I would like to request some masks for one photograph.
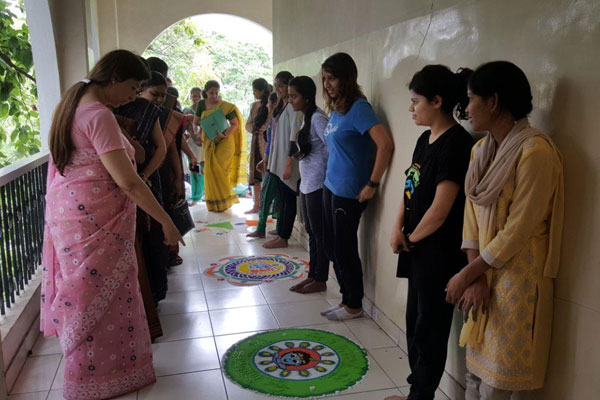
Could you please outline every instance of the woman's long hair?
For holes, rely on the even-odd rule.
[[[305,157],[310,154],[311,150],[310,135],[312,116],[317,109],[316,100],[316,86],[312,79],[307,76],[299,76],[294,78],[289,82],[289,86],[293,87],[307,102],[307,107],[304,111],[304,124],[298,134],[297,141],[300,150],[299,153],[300,158]]]
[[[293,79],[293,75],[290,72],[286,71],[281,71],[276,75],[275,80],[279,80],[286,85],[288,85],[291,80]],[[280,99],[273,112],[273,119],[276,119],[281,113],[285,107],[286,103],[281,99]]]
[[[269,86],[270,86],[266,80],[262,78],[258,78],[253,81],[252,84],[253,89],[263,91],[263,95],[260,100],[260,105],[252,128],[255,133],[264,125],[268,118],[268,112],[267,105],[270,93]]]
[[[122,82],[129,79],[141,81],[149,79],[150,73],[146,64],[141,57],[127,50],[114,50],[102,57],[86,77],[91,82],[85,83],[81,81],[71,86],[62,97],[55,110],[49,134],[49,146],[53,161],[59,173],[63,175],[64,169],[71,159],[74,149],[72,135],[73,121],[77,107],[88,85],[93,84],[103,87],[107,86],[113,81]]]
[[[473,71],[467,68],[461,68],[454,74],[449,68],[443,65],[427,65],[422,69],[415,73],[409,85],[409,89],[420,95],[425,97],[432,102],[436,95],[442,99],[441,111],[451,115],[454,112],[457,118],[464,120],[469,119],[466,111],[469,101],[467,94],[467,83]]]
[[[339,91],[337,99],[331,99],[323,86],[323,94],[328,112],[335,111],[344,114],[350,109],[352,105],[357,99],[366,97],[357,81],[358,74],[357,67],[351,56],[346,53],[336,53],[325,60],[321,66],[323,71],[327,72],[339,79]]]

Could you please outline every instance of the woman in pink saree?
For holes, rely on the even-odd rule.
[[[108,106],[116,107],[134,100],[141,81],[149,78],[147,67],[139,56],[124,50],[116,50],[105,55],[84,80],[76,84],[66,93],[56,109],[50,132],[51,160],[49,164],[46,212],[46,226],[44,239],[41,328],[45,336],[58,335],[64,356],[65,370],[63,395],[67,399],[106,399],[137,390],[155,381],[149,332],[139,285],[134,243],[135,235],[136,204],[162,224],[166,244],[174,244],[181,240],[179,232],[135,170],[132,147],[121,133],[119,126]]]

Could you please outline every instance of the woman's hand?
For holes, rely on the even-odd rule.
[[[288,162],[288,166],[287,164],[286,167],[283,173],[283,179],[286,180],[290,178],[291,176],[291,166]]]
[[[265,159],[263,158],[262,160],[258,162],[256,166],[256,170],[259,172],[264,172],[265,168]]]
[[[410,250],[406,237],[401,229],[395,228],[392,234],[392,236],[390,241],[390,245],[394,253],[397,254],[403,251],[409,252]]]
[[[376,188],[368,185],[365,185],[365,186],[361,191],[357,199],[361,203],[363,203],[371,199],[372,199],[375,194],[376,190]]]
[[[471,308],[477,311],[483,306],[487,308],[490,300],[490,289],[487,283],[487,278],[483,275],[466,288],[458,303],[459,309],[468,311]]]
[[[192,157],[190,161],[190,165],[191,164],[195,165],[198,164],[198,159],[197,161],[196,157]]]
[[[170,218],[162,226],[164,238],[164,244],[168,246],[172,246],[176,245],[180,243],[184,246],[186,245],[179,231],[174,224]]]
[[[447,284],[446,291],[447,292],[446,299],[447,302],[453,304],[457,304],[463,295],[468,285],[463,269],[462,271],[454,275]]]
[[[227,137],[224,133],[217,131],[217,137],[222,140],[226,138]]]

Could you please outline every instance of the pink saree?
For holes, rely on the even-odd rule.
[[[120,133],[120,129],[111,111],[98,102],[80,106],[76,111],[73,127],[74,154],[62,177],[50,161],[49,165],[46,200],[46,226],[44,235],[42,292],[41,297],[41,329],[46,336],[55,335],[59,337],[66,365],[63,394],[66,399],[106,399],[134,391],[155,381],[149,332],[139,285],[135,248],[135,230],[136,206],[115,183],[100,161],[99,154],[125,148],[133,163],[133,149]]]

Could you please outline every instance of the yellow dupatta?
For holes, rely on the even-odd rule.
[[[247,181],[245,171],[247,170],[246,135],[244,119],[240,111],[234,104],[223,101],[221,101],[217,106],[209,110],[203,110],[200,116],[200,119],[205,118],[217,109],[220,108],[226,116],[234,112],[238,121],[238,129],[231,133],[233,137],[235,145],[229,178],[231,185],[234,187]],[[217,140],[209,140],[203,133],[202,138],[205,145],[205,151],[210,151],[215,149],[211,149],[219,144]],[[244,170],[244,174],[240,173]]]

